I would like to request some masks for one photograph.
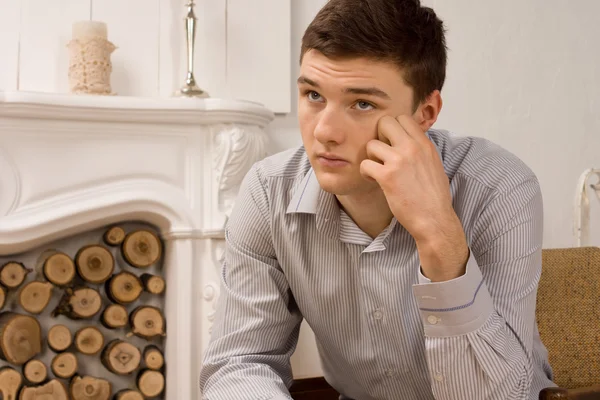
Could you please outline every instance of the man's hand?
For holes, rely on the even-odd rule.
[[[398,221],[414,237],[420,257],[423,274],[433,282],[453,279],[464,274],[469,251],[462,225],[453,208],[448,178],[434,144],[428,139],[419,126],[410,116],[402,116],[395,118],[386,115],[378,121],[379,140],[372,140],[367,145],[367,154],[369,158],[362,161],[360,169],[363,176],[375,180],[382,189],[392,212]]]

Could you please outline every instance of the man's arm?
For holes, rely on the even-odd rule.
[[[533,374],[532,353],[537,288],[541,270],[543,207],[538,181],[532,178],[507,193],[497,196],[486,208],[478,219],[465,274],[455,279],[443,282],[431,282],[421,274],[420,283],[413,288],[420,310],[425,331],[427,358],[434,396],[439,400],[462,399],[529,399]]]
[[[291,399],[288,389],[292,382],[290,358],[296,347],[302,317],[296,307],[286,279],[277,262],[272,242],[268,204],[263,184],[254,166],[245,178],[226,230],[227,245],[221,276],[221,288],[211,340],[205,355],[200,378],[200,388],[205,400],[224,400]]]

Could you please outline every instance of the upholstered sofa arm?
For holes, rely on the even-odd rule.
[[[539,397],[540,400],[596,400],[600,399],[600,385],[595,385],[595,386],[584,388],[571,389],[559,388],[547,388],[541,391]]]

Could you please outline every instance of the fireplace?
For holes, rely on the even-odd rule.
[[[41,352],[34,357],[46,365],[50,379],[54,378],[49,360],[58,354],[47,345],[48,331],[52,323],[70,325],[73,335],[84,325],[93,325],[106,335],[102,353],[81,356],[77,375],[103,378],[111,383],[113,393],[127,387],[135,389],[140,372],[145,369],[144,362],[128,375],[114,375],[99,361],[110,340],[118,336],[142,350],[144,341],[136,335],[130,336],[131,327],[108,331],[100,322],[102,313],[80,320],[48,316],[71,288],[67,285],[54,287],[51,301],[43,314],[33,314],[23,310],[18,300],[21,287],[31,281],[48,282],[38,265],[44,251],[55,249],[74,259],[87,244],[108,248],[116,261],[113,276],[121,269],[140,275],[147,272],[142,268],[133,268],[123,255],[124,245],[108,246],[102,237],[112,227],[120,227],[125,235],[143,230],[155,233],[161,245],[160,259],[151,266],[151,274],[164,278],[167,290],[156,297],[146,295],[127,305],[129,311],[151,298],[166,320],[165,336],[155,340],[165,357],[164,375],[166,384],[160,398],[170,400],[199,399],[197,380],[203,352],[209,339],[215,304],[219,294],[218,271],[224,248],[224,225],[231,210],[241,181],[251,164],[269,154],[266,128],[273,118],[272,112],[258,104],[234,100],[173,98],[169,99],[110,96],[83,96],[18,92],[0,92],[0,265],[14,260],[30,270],[22,286],[8,290],[3,312],[18,313],[40,321],[43,339]],[[105,296],[106,283],[96,285],[106,307],[113,302]],[[2,360],[2,364],[21,372],[21,366]],[[62,378],[67,387],[73,382]]]

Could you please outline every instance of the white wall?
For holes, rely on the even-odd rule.
[[[562,0],[423,0],[446,22],[449,51],[448,79],[443,91],[444,107],[436,127],[450,129],[461,135],[481,136],[493,140],[519,156],[534,170],[540,180],[545,204],[544,247],[573,247],[573,203],[578,176],[586,169],[600,164],[600,48],[597,41],[600,36],[600,2],[596,0],[580,0],[576,2]],[[297,58],[303,31],[319,8],[324,4],[325,0],[292,0],[292,86],[298,73]],[[308,329],[304,329],[299,348],[294,359],[294,370],[298,376],[317,376],[321,373]],[[278,117],[272,129],[273,140],[280,150],[301,143],[294,114]],[[592,209],[592,245],[600,245],[600,208],[596,199],[591,197]],[[295,96],[291,107],[296,108]]]

